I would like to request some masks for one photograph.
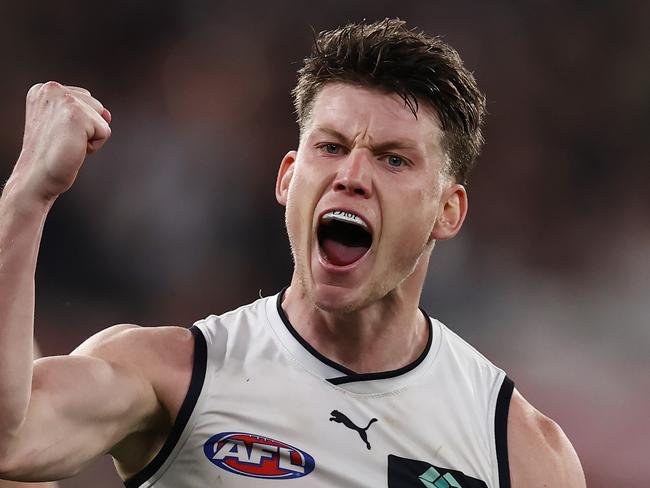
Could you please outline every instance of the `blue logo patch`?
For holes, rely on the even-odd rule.
[[[204,444],[204,452],[207,458],[215,465],[232,473],[250,477],[269,479],[291,479],[305,476],[312,472],[315,466],[314,458],[306,452],[280,441],[266,437],[253,434],[237,432],[227,432],[214,435]]]

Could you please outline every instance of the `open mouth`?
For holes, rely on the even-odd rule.
[[[372,244],[372,236],[369,226],[361,217],[351,212],[340,210],[334,210],[326,213],[321,217],[317,231],[318,240],[322,256],[330,263],[336,266],[347,266],[361,259],[368,251]]]

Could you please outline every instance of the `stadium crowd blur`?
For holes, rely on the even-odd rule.
[[[461,236],[435,249],[422,305],[508,372],[524,395],[563,426],[581,456],[590,486],[650,486],[650,208],[648,138],[650,111],[650,1],[526,2],[391,2],[377,1],[312,3],[175,1],[151,2],[119,0],[100,6],[79,2],[0,2],[0,104],[0,167],[5,180],[20,150],[25,92],[33,83],[51,79],[88,88],[113,112],[113,136],[105,148],[87,161],[73,190],[59,199],[46,226],[37,279],[37,335],[45,354],[66,354],[85,337],[115,322],[188,325],[208,314],[222,312],[286,286],[292,269],[281,208],[275,203],[273,190],[277,165],[285,152],[298,144],[290,96],[299,63],[311,44],[310,24],[318,31],[349,21],[397,16],[428,32],[440,34],[458,50],[488,96],[487,143],[469,185],[470,213]],[[62,488],[120,486],[106,461],[86,474],[62,483]]]

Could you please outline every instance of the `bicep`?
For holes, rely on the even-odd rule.
[[[98,456],[105,453],[129,433],[137,430],[157,404],[152,387],[135,371],[117,363],[103,358],[79,355],[43,358],[35,363],[30,404],[24,423],[11,445],[4,477],[29,481],[57,479],[73,475]]]
[[[579,488],[587,486],[577,453],[569,440],[557,423],[543,415],[528,403],[516,389],[511,400],[508,418],[508,454],[512,488],[539,488],[552,486],[559,488]]]

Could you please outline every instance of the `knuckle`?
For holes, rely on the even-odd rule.
[[[43,88],[43,83],[37,83],[33,85],[32,85],[28,91],[27,95],[29,96],[27,97],[31,97],[35,96],[40,90],[42,86]]]
[[[82,93],[82,94],[90,96],[91,92],[87,89],[83,87],[71,85],[64,85],[64,88],[67,90]]]
[[[64,110],[65,114],[67,120],[72,121],[78,120],[82,118],[83,111],[75,101],[73,97],[65,97],[64,100],[66,102]]]
[[[64,113],[70,118],[76,118],[78,113],[80,109],[75,98],[69,94],[63,94],[60,102],[59,109]]]
[[[43,85],[43,89],[47,91],[54,91],[59,89],[63,86],[61,84],[55,81],[49,81],[44,84]]]

